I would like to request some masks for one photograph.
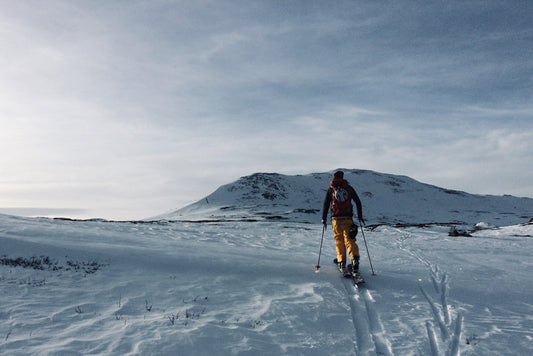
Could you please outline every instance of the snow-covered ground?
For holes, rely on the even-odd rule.
[[[437,226],[398,228],[384,225],[364,230],[376,275],[372,276],[366,251],[359,235],[362,258],[362,272],[368,282],[357,290],[348,279],[341,278],[331,262],[335,257],[331,229],[326,229],[320,272],[315,272],[322,230],[322,225],[278,221],[198,223],[188,222],[154,223],[65,221],[0,215],[0,355],[72,355],[85,354],[130,355],[488,355],[531,355],[533,349],[533,225],[517,225],[475,232],[472,237],[448,237],[449,227]]]

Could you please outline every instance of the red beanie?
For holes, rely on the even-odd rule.
[[[333,179],[343,179],[344,174],[343,171],[339,171],[335,172],[333,177],[335,178]]]

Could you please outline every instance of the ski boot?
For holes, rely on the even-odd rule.
[[[338,262],[337,265],[338,268],[341,273],[344,273],[345,271],[346,266],[346,262],[342,261],[340,262]]]
[[[357,276],[358,276],[359,270],[359,257],[354,257],[356,258],[352,259],[351,270],[351,272],[354,277]]]

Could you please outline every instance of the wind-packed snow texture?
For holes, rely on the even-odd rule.
[[[315,272],[323,225],[287,219],[248,219],[257,221],[184,221],[132,222],[77,221],[0,216],[0,355],[72,355],[85,354],[120,355],[499,355],[528,355],[533,353],[533,287],[531,280],[533,269],[533,225],[524,223],[472,231],[472,237],[448,236],[449,226],[435,225],[399,227],[390,224],[364,229],[376,276],[372,275],[360,233],[361,268],[367,283],[356,289],[350,280],[341,277],[331,262],[335,255],[330,227],[326,230],[319,273]],[[370,214],[371,200],[365,199],[364,188],[359,190],[363,203],[368,209],[367,222],[372,225],[379,209]],[[497,210],[491,218],[489,212],[480,213],[489,226],[508,216]],[[280,209],[264,206],[255,210],[267,217],[277,216]],[[466,208],[474,206],[480,198],[462,193]],[[450,215],[434,215],[430,219],[445,223]],[[408,207],[399,211],[399,217],[410,214]],[[401,221],[388,209],[392,223]],[[467,222],[475,221],[473,211],[468,219],[456,219]],[[213,204],[217,193],[207,199]],[[521,216],[518,208],[513,218]],[[222,206],[233,206],[231,200]],[[308,199],[300,196],[299,203]]]

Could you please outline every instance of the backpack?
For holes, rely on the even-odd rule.
[[[332,187],[332,201],[331,206],[332,216],[353,216],[353,210],[351,202],[351,198],[350,190],[343,185],[336,185]]]

